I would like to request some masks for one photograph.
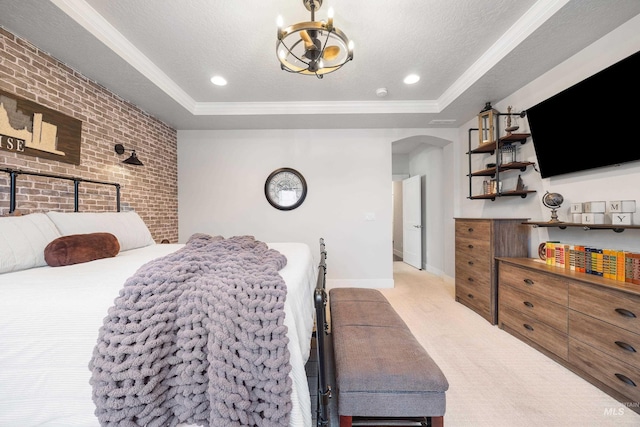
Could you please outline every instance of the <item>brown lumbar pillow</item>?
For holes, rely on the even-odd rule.
[[[45,260],[49,266],[55,267],[82,263],[104,258],[116,256],[120,249],[119,241],[113,234],[102,232],[94,233],[70,235],[60,237],[50,242],[46,247],[44,253]]]

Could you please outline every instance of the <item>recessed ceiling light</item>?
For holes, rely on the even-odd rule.
[[[228,83],[227,82],[223,77],[219,76],[215,76],[211,78],[211,82],[215,85],[220,86],[224,86]]]
[[[406,84],[413,84],[417,83],[420,79],[420,78],[418,75],[412,74],[405,77],[404,82]]]

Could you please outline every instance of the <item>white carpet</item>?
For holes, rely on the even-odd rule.
[[[394,262],[395,288],[381,290],[445,374],[450,385],[447,395],[446,427],[533,427],[640,426],[640,416],[594,386],[536,350],[488,322],[471,310],[454,300],[454,285],[426,272],[418,270],[402,262]]]

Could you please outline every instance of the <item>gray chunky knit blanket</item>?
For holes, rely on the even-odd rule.
[[[96,414],[102,426],[174,426],[182,422],[207,426],[287,426],[291,409],[291,385],[287,330],[284,321],[285,282],[277,271],[286,265],[286,257],[251,236],[222,237],[194,234],[182,249],[146,264],[127,280],[103,322],[89,366]]]

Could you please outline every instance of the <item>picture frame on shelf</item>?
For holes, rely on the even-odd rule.
[[[491,179],[489,183],[489,194],[497,194],[502,192],[502,182],[500,182],[495,179]]]
[[[481,111],[478,116],[479,140],[479,145],[482,146],[488,144],[493,143],[495,139],[495,111],[491,108]]]
[[[500,164],[510,164],[516,161],[516,149],[514,145],[510,144],[506,144],[499,149],[500,157]]]

